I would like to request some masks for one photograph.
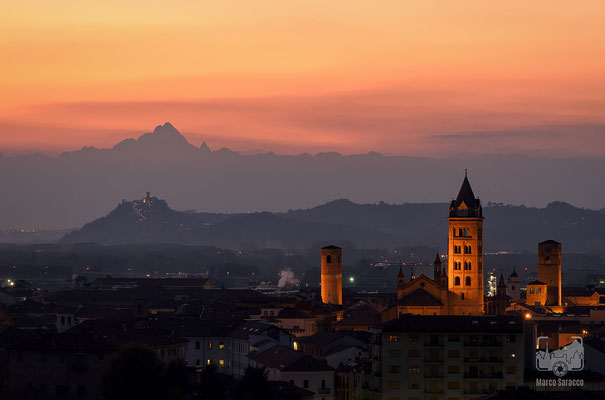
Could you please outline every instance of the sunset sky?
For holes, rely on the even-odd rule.
[[[387,154],[426,155],[513,153],[560,156],[605,156],[605,1],[589,0],[579,3],[566,0],[446,1],[237,0],[203,1],[76,0],[0,1],[0,153],[17,154],[39,151],[52,154],[85,146],[108,147],[123,139],[151,131],[156,125],[169,121],[196,146],[205,141],[213,148],[226,147],[245,152],[260,150],[287,154],[335,150],[345,154],[375,150]]]

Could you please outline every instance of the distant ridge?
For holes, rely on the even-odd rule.
[[[446,247],[448,203],[416,204],[358,204],[346,199],[339,199],[305,210],[294,210],[283,213],[258,212],[254,213],[226,214],[183,212],[172,210],[164,200],[149,195],[141,199],[122,202],[106,216],[89,223],[79,230],[69,233],[62,239],[62,243],[94,242],[103,244],[162,243],[177,243],[195,245],[209,245],[237,249],[244,245],[265,248],[269,246],[306,248],[317,241],[352,242],[363,248],[390,247],[413,245]],[[545,209],[491,204],[484,208],[485,224],[485,251],[534,251],[537,243],[548,237],[553,237],[564,243],[565,252],[600,252],[605,244],[605,214],[595,211],[580,209],[563,202],[552,202]]]
[[[138,137],[121,141],[111,148],[100,149],[88,147],[51,157],[40,154],[17,157],[0,156],[0,229],[65,229],[80,226],[98,216],[105,215],[114,207],[116,199],[137,197],[149,190],[161,197],[168,198],[175,209],[189,210],[194,209],[216,213],[267,210],[303,209],[337,198],[347,198],[359,204],[383,201],[390,203],[418,203],[447,202],[457,193],[464,169],[472,173],[473,190],[483,201],[496,200],[504,203],[545,205],[554,198],[584,207],[601,209],[605,203],[605,185],[600,185],[600,171],[605,170],[605,158],[551,159],[517,155],[491,155],[468,157],[454,155],[450,158],[399,156],[384,156],[374,152],[354,155],[343,155],[330,149],[315,154],[281,155],[268,151],[251,154],[240,154],[227,148],[192,145],[171,123],[165,123]],[[593,246],[589,236],[587,246]],[[399,235],[397,230],[389,233]]]

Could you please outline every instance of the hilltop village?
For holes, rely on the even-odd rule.
[[[536,279],[525,283],[515,271],[506,277],[500,272],[494,292],[486,292],[483,254],[484,222],[482,206],[465,174],[460,190],[443,215],[449,220],[447,254],[435,254],[432,276],[399,268],[396,287],[390,292],[359,292],[343,287],[343,249],[333,244],[316,250],[321,256],[321,286],[296,288],[282,292],[265,293],[257,288],[227,288],[216,285],[210,277],[98,277],[58,291],[46,292],[25,281],[9,282],[0,291],[1,398],[20,399],[66,398],[71,399],[120,398],[131,389],[131,398],[148,393],[151,398],[216,399],[361,400],[548,398],[572,389],[599,396],[605,391],[605,290],[595,287],[562,287],[563,244],[547,238],[537,244]],[[535,354],[559,354],[569,348],[577,349],[571,357],[538,359]],[[141,383],[125,389],[120,383],[122,378]],[[563,379],[562,386],[550,385],[552,378]],[[158,381],[167,392],[158,395]],[[581,367],[569,360],[581,357]]]

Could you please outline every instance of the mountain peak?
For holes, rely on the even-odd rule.
[[[157,125],[153,132],[155,134],[175,134],[181,136],[182,136],[178,130],[169,122],[167,122],[163,125]]]

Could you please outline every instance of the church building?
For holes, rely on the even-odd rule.
[[[404,314],[437,315],[479,315],[484,313],[483,286],[483,213],[480,200],[475,197],[466,173],[458,195],[451,203],[449,211],[448,259],[447,266],[443,266],[438,253],[433,264],[433,277],[430,278],[423,274],[417,277],[412,275],[407,283],[401,267],[397,279],[397,300],[394,306],[382,312],[382,322],[395,319]]]
[[[447,267],[443,266],[439,254],[435,257],[433,277],[430,278],[422,274],[417,277],[412,275],[406,283],[402,267],[399,271],[397,293],[397,300],[394,306],[384,310],[382,316],[383,322],[398,318],[400,315],[408,313],[424,315],[477,315],[484,314],[483,273],[483,220],[481,203],[479,199],[475,197],[465,172],[465,177],[457,197],[451,201],[449,210],[448,259]]]

